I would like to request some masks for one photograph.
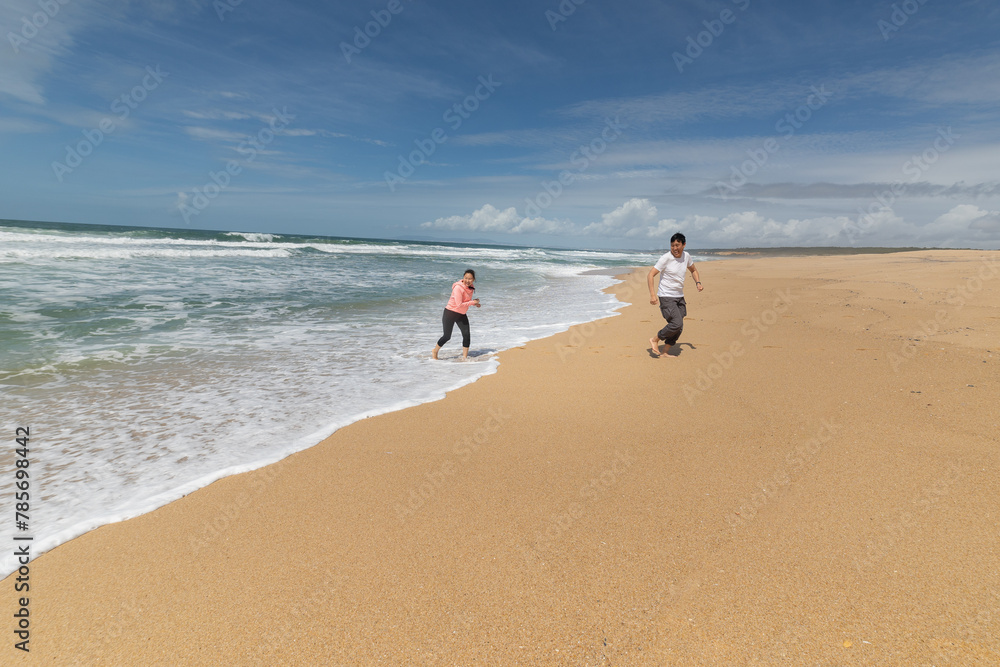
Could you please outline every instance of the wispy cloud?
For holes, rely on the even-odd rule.
[[[80,6],[69,12],[63,4],[55,3],[60,11],[50,18],[47,13],[42,12],[47,20],[39,27],[32,22],[32,17],[40,11],[39,4],[30,0],[5,0],[0,6],[0,26],[4,26],[2,47],[0,51],[0,97],[5,95],[17,100],[37,105],[45,105],[46,97],[42,79],[60,59],[68,57],[74,44],[74,34],[90,22],[90,8],[98,4],[90,0],[77,0]]]
[[[18,118],[0,118],[0,134],[13,133],[37,133],[50,131],[51,127],[41,122],[34,120]]]
[[[557,128],[553,129],[540,129],[512,130],[462,135],[457,136],[453,139],[453,143],[465,146],[475,146],[479,147],[503,145],[514,146],[523,146],[535,148],[559,145],[568,141],[579,140],[583,138],[584,132],[579,130],[571,130],[564,128]]]
[[[798,184],[794,183],[774,183],[768,184],[748,183],[734,190],[727,198],[821,200],[830,199],[871,199],[874,193],[889,191],[898,184],[882,182],[847,184],[823,183]],[[1000,195],[1000,182],[971,184],[957,183],[950,185],[941,185],[927,182],[906,183],[906,195],[914,197],[988,197]],[[718,195],[717,188],[707,188],[701,194]]]
[[[320,136],[325,138],[342,139],[348,139],[352,141],[367,143],[378,146],[385,147],[392,146],[392,143],[370,138],[359,137],[345,133],[334,132],[322,129],[312,129],[294,128],[280,130],[277,134],[284,136],[298,137],[311,136]]]
[[[241,120],[251,118],[251,115],[243,112],[219,110],[196,111],[188,110],[182,110],[183,115],[199,120]]]
[[[946,105],[959,105],[964,106],[1000,103],[1000,53],[979,53],[947,56],[928,62],[896,67],[887,67],[865,72],[858,72],[842,77],[836,85],[842,85],[854,95],[884,95],[908,100],[919,108]]]
[[[236,143],[243,141],[247,138],[247,133],[242,133],[229,130],[197,126],[188,126],[183,129],[190,136],[201,141]]]
[[[881,68],[811,77],[798,74],[772,81],[710,87],[694,91],[672,92],[632,97],[587,100],[565,107],[558,112],[565,116],[596,118],[619,115],[637,125],[699,122],[747,117],[764,117],[798,107],[814,89],[826,89],[837,104],[873,97],[893,97],[908,100],[910,112],[946,104],[974,105],[1000,103],[1000,54],[988,53],[979,55],[962,55],[904,66]]]
[[[563,108],[560,113],[569,117],[602,119],[608,117],[620,116],[633,125],[646,125],[726,119],[747,116],[759,116],[772,114],[800,101],[809,91],[809,82],[785,82],[765,84],[719,87],[709,88],[694,92],[675,92],[635,97],[585,101]]]

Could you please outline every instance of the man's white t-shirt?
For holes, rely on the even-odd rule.
[[[678,298],[683,297],[683,287],[685,279],[685,272],[693,263],[693,259],[685,250],[679,259],[674,257],[671,252],[667,252],[656,262],[655,267],[660,273],[660,279],[657,293],[658,297]]]

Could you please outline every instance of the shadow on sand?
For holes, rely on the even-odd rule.
[[[646,348],[651,358],[659,358],[665,356],[678,357],[681,355],[683,346],[687,346],[693,350],[697,348],[694,345],[689,343],[680,342],[672,346],[668,351],[660,353],[659,355],[654,354],[653,348]]]

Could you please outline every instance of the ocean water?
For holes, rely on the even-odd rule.
[[[362,418],[437,399],[449,391],[497,370],[495,353],[613,313],[622,304],[600,291],[616,281],[605,275],[582,275],[588,269],[652,264],[653,254],[398,242],[271,234],[0,222],[0,412],[8,445],[0,450],[0,490],[9,501],[14,493],[15,428],[30,426],[30,506],[28,531],[18,532],[12,515],[0,523],[0,543],[10,544],[13,533],[33,536],[33,556],[98,526],[145,513],[224,476],[259,467],[313,445],[341,427]],[[461,336],[457,329],[436,363],[428,355],[441,333],[440,318],[452,285],[468,266],[476,270],[481,309],[470,309],[472,335],[471,362],[459,363]],[[10,554],[0,560],[0,574],[7,575],[18,566]]]

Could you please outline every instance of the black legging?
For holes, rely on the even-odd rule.
[[[440,347],[450,340],[455,325],[457,324],[463,336],[463,348],[470,348],[470,330],[468,318],[466,314],[456,312],[445,308],[442,318],[443,330],[443,335],[438,341],[437,345]]]

